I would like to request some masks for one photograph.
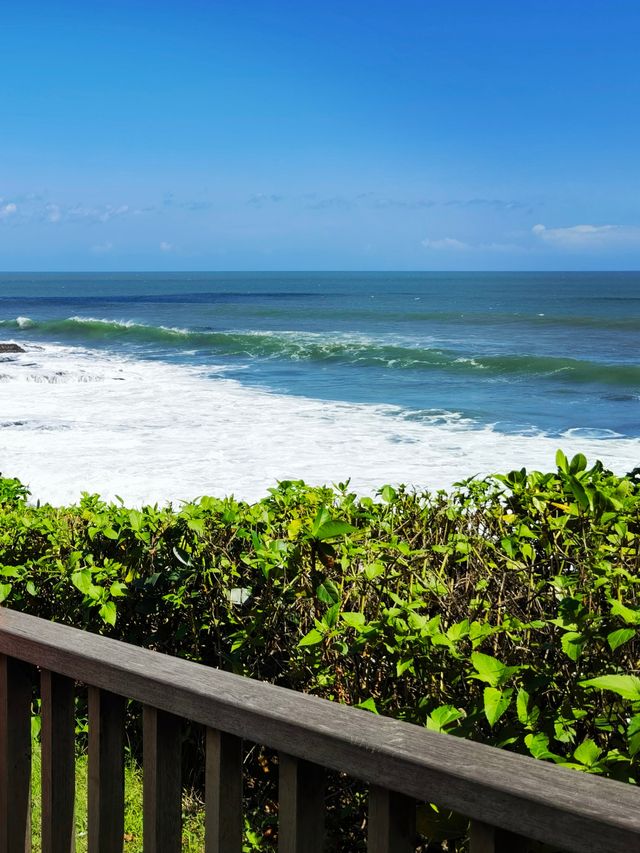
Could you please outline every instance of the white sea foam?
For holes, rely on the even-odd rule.
[[[622,437],[621,433],[609,429],[583,428],[578,427],[566,430],[562,435],[563,437],[576,438],[585,438],[589,439],[593,438],[604,439],[620,438]]]
[[[221,376],[207,377],[199,369],[107,356],[90,350],[48,345],[3,362],[0,386],[0,471],[28,482],[34,497],[58,503],[76,500],[82,490],[96,491],[109,498],[120,494],[127,503],[178,501],[204,494],[230,494],[254,501],[279,479],[302,478],[311,483],[330,483],[352,478],[352,487],[361,493],[371,493],[384,483],[406,483],[433,489],[445,487],[468,476],[523,467],[552,469],[559,442],[568,455],[580,451],[623,474],[640,460],[640,440],[592,438],[570,434],[561,439],[538,436],[503,435],[489,428],[478,429],[455,413],[434,412],[434,417],[407,418],[392,406],[360,405],[278,395],[250,388]]]
[[[68,318],[69,322],[81,324],[90,324],[107,327],[130,329],[152,329],[155,327],[149,325],[131,320],[117,320],[88,316],[81,316],[75,315]],[[161,325],[159,328],[164,331],[173,333],[182,336],[186,336],[190,334],[189,330],[185,328]]]

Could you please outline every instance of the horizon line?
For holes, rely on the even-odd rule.
[[[478,274],[489,275],[504,274],[580,274],[625,273],[640,274],[640,268],[556,269],[382,269],[310,269],[296,268],[268,269],[127,269],[100,270],[96,269],[69,269],[44,268],[40,269],[14,269],[0,270],[0,276],[13,275],[32,275],[49,274],[72,275],[123,275],[127,274],[146,275],[157,275],[161,274],[180,275],[196,274],[201,275],[218,275],[235,274],[239,275],[262,274],[328,274],[400,274],[404,275],[421,274],[430,275],[453,274]]]

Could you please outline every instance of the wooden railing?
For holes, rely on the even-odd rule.
[[[23,853],[30,848],[31,711],[33,666],[39,668],[41,685],[42,853],[70,853],[74,848],[74,714],[76,681],[89,686],[88,847],[90,853],[114,853],[123,849],[123,742],[125,698],[143,703],[144,853],[177,853],[181,848],[180,719],[187,719],[206,726],[206,853],[239,853],[242,848],[242,739],[279,750],[279,850],[283,853],[320,853],[323,849],[325,767],[369,782],[368,849],[371,853],[408,853],[414,849],[416,801],[434,803],[467,816],[471,820],[470,853],[515,853],[530,850],[530,839],[552,845],[558,850],[627,853],[640,850],[640,794],[636,787],[560,768],[543,762],[214,669],[0,608],[0,853]]]

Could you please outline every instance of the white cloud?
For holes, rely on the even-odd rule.
[[[337,209],[351,209],[355,207],[371,208],[378,210],[391,209],[420,210],[438,207],[450,207],[463,209],[488,208],[506,212],[529,209],[531,205],[517,200],[507,199],[478,197],[450,199],[437,199],[420,196],[387,196],[372,190],[351,195],[326,196],[318,192],[309,192],[298,195],[287,195],[279,193],[257,193],[249,197],[246,204],[261,208],[284,202],[296,205],[302,203],[305,208],[314,210]],[[165,205],[175,204],[170,193],[165,199]]]
[[[131,207],[127,204],[114,205],[110,204],[88,205],[79,203],[67,204],[43,200],[37,196],[30,197],[24,196],[20,201],[19,205],[13,202],[5,204],[0,198],[0,221],[6,220],[11,216],[13,222],[20,225],[37,224],[55,225],[67,223],[85,223],[90,225],[107,223],[114,219],[138,214],[141,210]]]
[[[17,212],[17,205],[14,203],[8,203],[0,206],[0,220],[6,220]]]
[[[534,236],[545,243],[563,249],[597,249],[618,248],[623,246],[640,245],[640,226],[604,225],[581,224],[567,227],[549,228],[542,224],[537,224],[531,229]]]
[[[446,250],[465,251],[472,248],[469,244],[454,238],[448,237],[438,239],[431,239],[427,238],[422,241],[422,245],[429,249],[438,250]]]
[[[422,245],[428,249],[443,251],[447,251],[468,252],[468,251],[501,253],[508,252],[519,252],[526,251],[524,247],[516,243],[488,242],[469,243],[450,237],[438,239],[431,239],[427,238],[421,241]]]
[[[102,254],[110,252],[113,248],[113,243],[109,241],[103,243],[92,246],[92,251],[98,254]]]
[[[161,241],[159,245],[160,250],[163,252],[169,252],[173,250],[173,244],[169,242],[165,241]]]
[[[259,207],[263,206],[267,203],[278,203],[285,200],[285,195],[274,193],[264,193],[260,192],[253,195],[247,200],[247,204]]]
[[[55,204],[47,204],[45,208],[46,214],[46,219],[52,223],[56,223],[60,221],[62,217],[62,213],[59,205]]]
[[[75,205],[62,210],[58,209],[60,213],[58,219],[63,218],[67,221],[73,222],[80,221],[85,221],[91,223],[106,223],[114,218],[122,216],[132,212],[129,205],[125,205],[115,206],[108,204],[96,207],[89,207],[82,205]],[[49,205],[49,207],[59,207],[56,205]]]

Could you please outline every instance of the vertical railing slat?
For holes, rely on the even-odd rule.
[[[473,819],[470,823],[469,848],[470,853],[497,853],[496,838],[496,834],[495,827]]]
[[[280,752],[279,761],[279,853],[322,853],[324,846],[325,794],[325,768]]]
[[[4,655],[0,655],[0,767],[4,772],[0,773],[0,853],[29,853],[31,847],[30,790],[31,764],[31,714],[32,684],[29,670],[23,663]]]
[[[121,697],[94,687],[89,687],[89,751],[88,774],[88,853],[121,853],[123,847],[124,825],[124,722],[125,700]]]
[[[75,784],[75,693],[73,680],[44,669],[41,674],[42,722],[41,737],[42,815],[42,853],[72,853],[75,849],[74,806]]]
[[[179,853],[181,845],[181,719],[176,716],[145,705],[143,715],[143,811],[144,853]]]
[[[470,836],[469,853],[529,853],[532,843],[524,837],[473,819],[470,823]]]
[[[372,785],[369,792],[367,853],[412,853],[415,849],[416,819],[416,808],[413,800],[401,794]]]
[[[241,853],[243,824],[242,807],[242,740],[236,737],[213,729],[206,729],[206,770],[205,853]]]

